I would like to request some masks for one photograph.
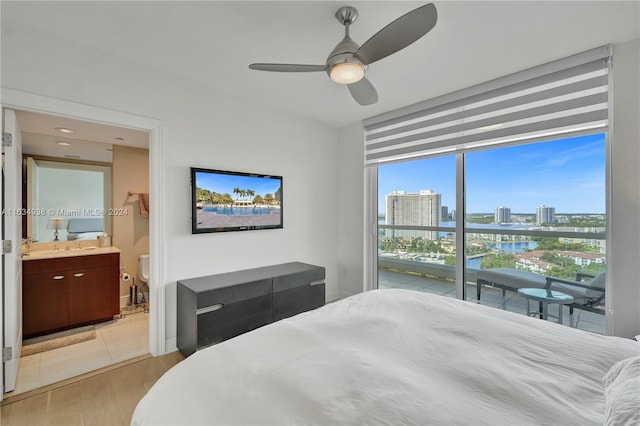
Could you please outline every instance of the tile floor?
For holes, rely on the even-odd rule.
[[[16,388],[10,395],[14,395],[44,386],[148,353],[149,349],[149,313],[140,313],[128,315],[124,318],[106,322],[96,325],[96,339],[44,352],[22,357],[19,364]]]
[[[137,404],[150,388],[165,372],[185,358],[177,351],[161,356],[148,358],[105,372],[98,374],[21,399],[0,406],[0,425],[5,426],[32,426],[41,425],[82,426],[96,425],[123,426],[131,424],[131,418]]]
[[[400,288],[421,291],[448,297],[455,297],[455,290],[453,282],[424,277],[417,275],[386,271],[379,271],[379,288]],[[515,293],[507,291],[505,297],[502,297],[502,290],[484,286],[482,293],[481,304],[522,314],[526,314],[527,305],[526,299]],[[569,309],[565,307],[563,311],[563,324],[576,328],[600,334],[605,334],[605,328],[604,315],[589,312],[576,309],[573,316],[569,316]],[[466,291],[468,301],[477,303],[475,284],[468,284]],[[550,321],[558,321],[550,315],[557,315],[558,309],[556,305],[549,305]],[[532,309],[536,308],[532,304]]]

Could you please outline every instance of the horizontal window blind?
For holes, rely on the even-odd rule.
[[[568,137],[607,130],[609,102],[608,98],[609,86],[608,81],[611,46],[605,46],[546,64],[388,113],[365,120],[365,166],[418,158],[441,153],[466,151],[493,145],[503,145],[547,140],[557,137]]]

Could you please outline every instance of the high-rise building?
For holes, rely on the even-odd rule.
[[[441,206],[441,220],[449,219],[448,206]]]
[[[422,190],[418,193],[407,193],[404,191],[395,191],[386,196],[386,225],[392,225],[417,226],[439,226],[440,222],[441,208],[441,195],[431,190]],[[427,239],[434,240],[438,239],[438,231],[414,231],[392,230],[392,236],[420,236]]]
[[[536,208],[536,224],[555,223],[555,207],[549,207],[542,205]]]
[[[502,206],[495,208],[494,217],[494,222],[499,224],[502,223],[510,223],[511,221],[511,209],[507,207]]]

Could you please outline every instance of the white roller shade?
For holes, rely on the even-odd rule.
[[[608,125],[608,80],[611,46],[604,46],[450,94],[365,120],[365,166],[418,158],[441,153],[471,150],[487,146],[539,141],[557,137],[566,137],[606,130]]]

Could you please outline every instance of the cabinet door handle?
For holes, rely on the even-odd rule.
[[[310,286],[314,286],[318,285],[325,284],[325,280],[323,278],[322,280],[318,280],[310,282],[309,285]]]
[[[200,315],[215,311],[223,308],[224,304],[220,303],[214,305],[198,309],[196,309],[196,315]]]
[[[84,276],[84,273],[76,273],[75,272],[74,277],[80,277]]]
[[[59,276],[54,276],[53,279],[55,280],[59,280],[64,279],[64,276],[62,275],[57,275]]]

